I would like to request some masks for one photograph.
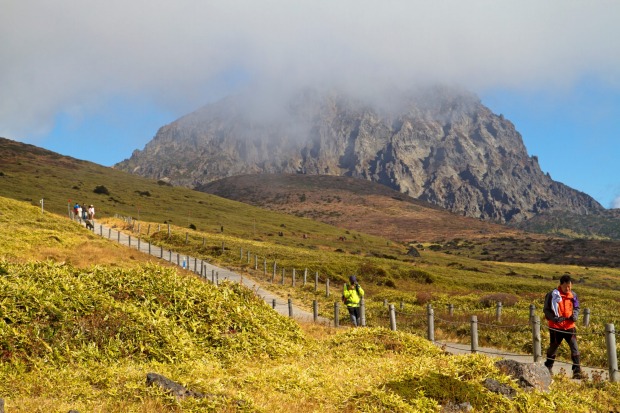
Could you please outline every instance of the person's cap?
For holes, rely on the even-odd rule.
[[[356,283],[357,281],[356,277],[355,275],[351,275],[350,274],[349,279],[351,283]]]

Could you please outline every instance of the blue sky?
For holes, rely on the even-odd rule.
[[[217,1],[175,0],[85,2],[80,0],[2,0],[0,12],[0,136],[36,145],[67,155],[109,166],[126,158],[153,138],[158,128],[204,105],[223,97],[250,83],[281,90],[292,89],[301,85],[334,84],[372,92],[372,87],[442,83],[459,84],[478,94],[491,111],[502,114],[516,125],[530,154],[538,156],[541,168],[555,179],[592,196],[605,207],[620,207],[620,178],[616,171],[616,160],[620,154],[620,56],[615,39],[620,38],[620,2],[611,0],[588,2],[564,0],[504,2],[447,0],[438,2],[394,0],[311,0]]]

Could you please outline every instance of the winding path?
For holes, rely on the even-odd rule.
[[[228,280],[236,283],[240,283],[253,290],[270,305],[276,303],[274,310],[283,315],[290,316],[288,301],[274,293],[264,289],[250,279],[225,268],[214,265],[206,261],[149,244],[122,232],[96,223],[93,231],[98,235],[139,251],[175,264],[189,271],[193,272],[207,281],[216,283],[223,280]],[[527,363],[533,362],[533,356],[511,353],[496,348],[478,347],[478,352],[493,357],[505,358]],[[471,354],[471,346],[467,344],[436,341],[435,344],[452,354]],[[293,318],[302,321],[314,321],[314,314],[292,304],[292,310]],[[593,373],[608,378],[608,371],[604,369],[582,366],[582,370],[591,378]],[[557,360],[554,367],[556,373],[563,369],[570,374],[572,364]],[[317,321],[326,325],[334,325],[333,320],[318,316]]]

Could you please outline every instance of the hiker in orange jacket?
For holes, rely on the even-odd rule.
[[[546,295],[543,311],[548,322],[550,337],[550,344],[546,354],[547,358],[544,364],[552,373],[552,368],[556,357],[558,348],[563,340],[567,342],[570,348],[571,353],[573,378],[580,379],[582,374],[580,363],[580,355],[577,342],[575,322],[577,321],[579,310],[579,303],[576,293],[572,291],[572,280],[570,275],[563,275],[560,279],[560,285],[555,289]]]

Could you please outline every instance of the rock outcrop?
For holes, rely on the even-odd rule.
[[[320,93],[314,90],[306,90],[287,102],[282,109],[272,109],[267,98],[235,96],[207,106],[160,129],[154,139],[115,168],[177,185],[194,187],[225,177],[243,174],[288,173],[344,175],[381,183],[417,199],[428,201],[462,215],[502,222],[520,222],[544,211],[568,211],[582,215],[604,209],[589,196],[554,180],[542,172],[536,157],[528,155],[520,135],[513,124],[502,116],[493,114],[474,94],[455,88],[436,87],[407,93],[390,93],[370,100],[339,93]]]

